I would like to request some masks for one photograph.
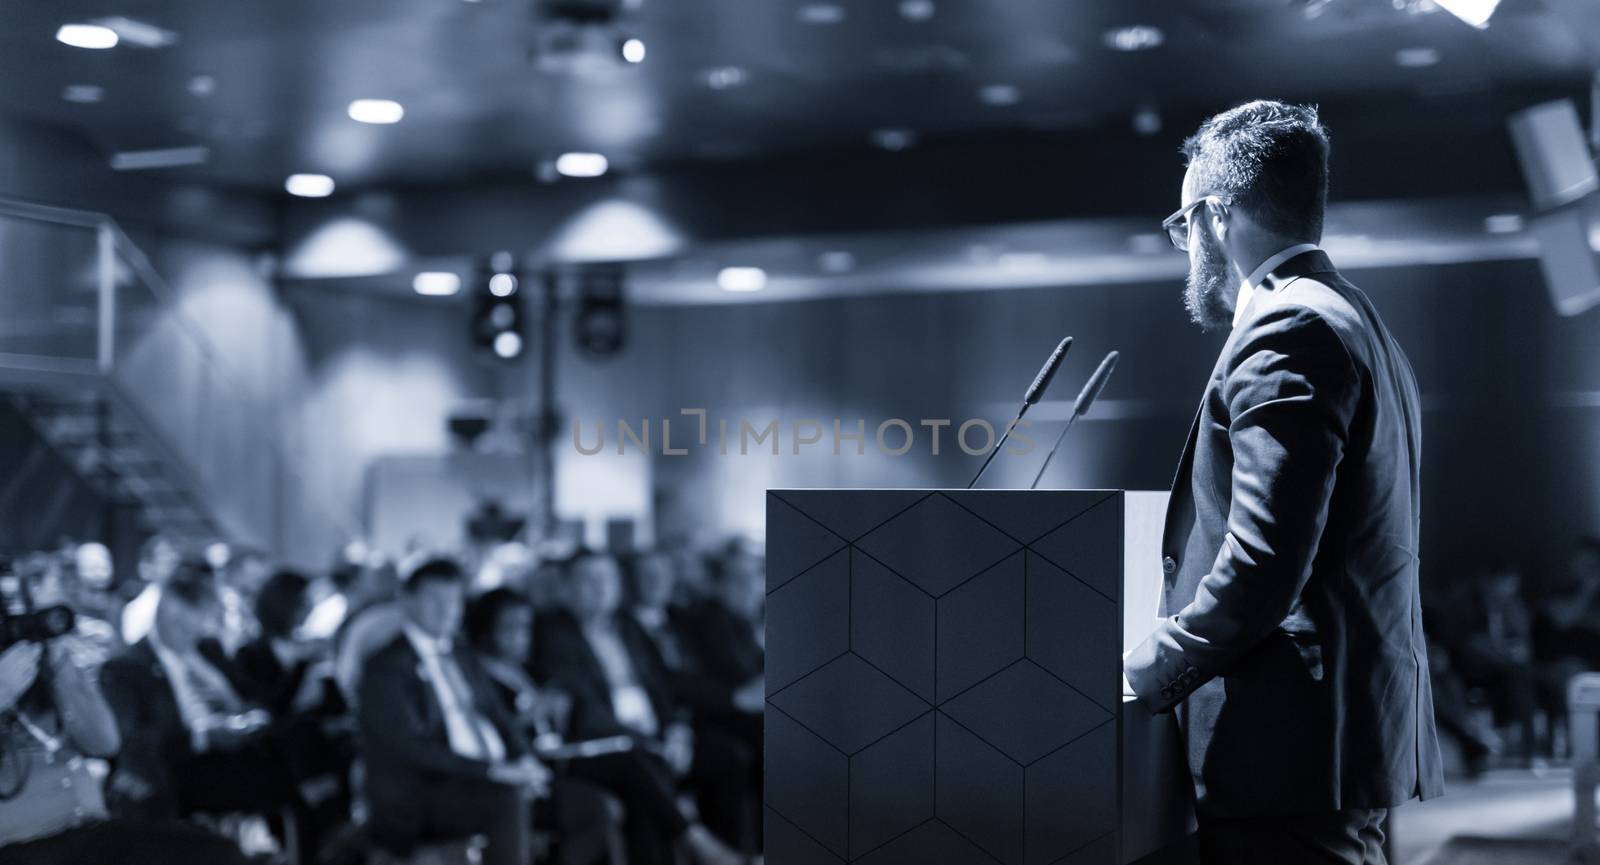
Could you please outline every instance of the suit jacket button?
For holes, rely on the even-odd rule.
[[[1175,560],[1172,556],[1165,556],[1162,561],[1162,565],[1163,571],[1167,574],[1174,574],[1177,569],[1177,564]]]

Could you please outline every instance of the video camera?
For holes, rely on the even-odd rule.
[[[69,606],[55,605],[36,610],[27,577],[17,571],[10,556],[0,553],[0,652],[18,642],[29,641],[42,643],[73,631],[76,624],[75,613]]]

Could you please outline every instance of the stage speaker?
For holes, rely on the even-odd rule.
[[[1600,236],[1600,179],[1575,104],[1568,99],[1536,105],[1512,114],[1507,122],[1534,208],[1530,223],[1533,236],[1538,240],[1541,269],[1557,313],[1572,317],[1600,304],[1600,267],[1590,235]]]
[[[1532,232],[1539,242],[1541,268],[1556,311],[1562,316],[1574,316],[1584,312],[1600,303],[1600,262],[1597,258],[1591,240],[1593,229],[1600,217],[1600,196],[1591,195],[1575,203],[1533,216],[1531,220]]]
[[[1572,203],[1600,188],[1600,183],[1576,107],[1570,99],[1539,104],[1514,113],[1509,118],[1510,132],[1535,209],[1544,211]]]

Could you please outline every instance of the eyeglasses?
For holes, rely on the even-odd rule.
[[[1192,212],[1201,205],[1210,202],[1227,205],[1228,201],[1220,196],[1209,195],[1198,198],[1163,220],[1161,224],[1173,246],[1178,250],[1187,252],[1189,248],[1189,237]]]

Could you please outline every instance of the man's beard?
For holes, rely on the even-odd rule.
[[[1184,293],[1184,302],[1192,321],[1207,331],[1215,329],[1231,327],[1233,315],[1225,292],[1238,287],[1233,283],[1227,262],[1202,232],[1196,232],[1197,245],[1194,251]]]

